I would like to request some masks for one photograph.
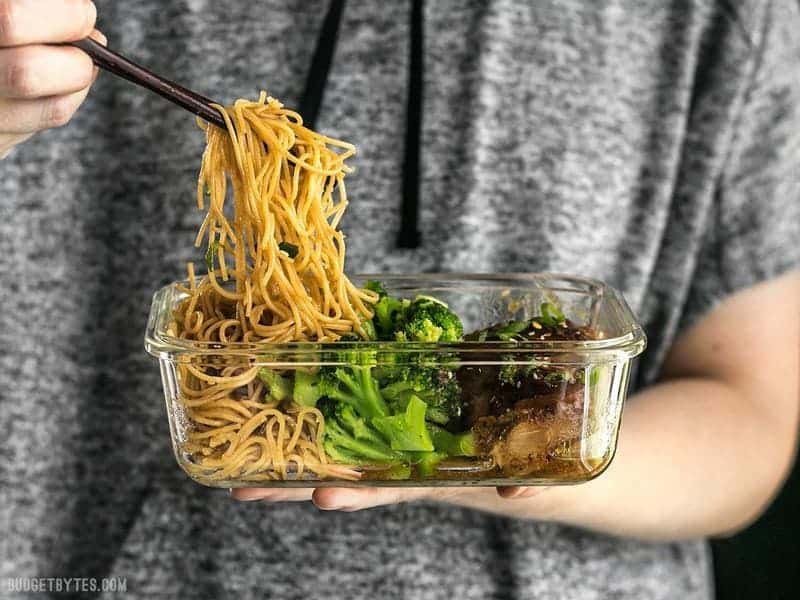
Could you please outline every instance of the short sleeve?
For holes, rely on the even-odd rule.
[[[680,328],[684,329],[721,300],[739,290],[773,278],[800,266],[800,3],[793,0],[773,2],[764,18],[762,30],[754,43],[755,60],[751,81],[741,106],[723,172],[717,183],[713,220],[706,233],[685,313]]]

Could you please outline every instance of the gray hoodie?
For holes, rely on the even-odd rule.
[[[99,0],[100,25],[113,46],[220,101],[256,96],[261,87],[291,106],[318,107],[317,128],[359,145],[348,187],[351,204],[343,225],[348,235],[348,271],[559,271],[603,279],[621,290],[646,327],[651,346],[641,362],[635,388],[654,382],[674,337],[727,295],[800,264],[800,17],[794,0],[629,2],[428,0],[417,23],[423,35],[411,34],[410,2],[349,1],[341,14],[331,65],[314,58],[329,7],[328,1]],[[404,504],[351,514],[321,513],[309,504],[235,503],[225,491],[202,488],[185,478],[172,459],[158,371],[141,346],[150,295],[158,287],[183,275],[185,261],[202,259],[191,243],[201,218],[192,199],[204,139],[185,112],[105,74],[71,125],[33,138],[0,164],[0,391],[0,487],[0,577],[101,576],[126,577],[129,598],[396,598],[701,599],[711,597],[707,546],[704,541],[658,544],[609,537],[551,523],[524,522],[431,503]],[[410,47],[420,48],[423,68],[409,77]]]

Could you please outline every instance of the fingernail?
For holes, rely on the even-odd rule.
[[[97,41],[104,46],[107,45],[107,37],[99,30],[95,30],[92,35],[91,37]]]
[[[327,511],[332,510],[341,510],[346,508],[346,504],[338,500],[334,499],[335,500],[326,499],[325,497],[319,498],[312,497],[312,501],[318,509]]]
[[[346,510],[354,508],[356,502],[352,494],[345,490],[337,489],[329,489],[327,490],[320,490],[312,498],[315,505],[321,510]]]
[[[505,499],[511,499],[519,497],[523,492],[522,488],[517,487],[512,489],[506,488],[498,488],[499,495]]]
[[[269,493],[250,491],[246,490],[234,490],[232,489],[228,491],[232,497],[237,500],[246,502],[262,500],[267,499],[271,496]]]

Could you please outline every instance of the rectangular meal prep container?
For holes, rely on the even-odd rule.
[[[325,485],[350,486],[548,485],[581,483],[600,475],[613,459],[632,359],[645,349],[645,335],[619,292],[596,280],[555,274],[528,274],[438,274],[359,276],[352,279],[359,286],[371,278],[383,282],[389,294],[411,299],[423,294],[444,301],[462,319],[465,333],[507,321],[535,318],[543,302],[556,303],[573,325],[592,327],[598,339],[575,341],[541,340],[512,342],[496,341],[468,341],[456,343],[365,342],[303,343],[211,343],[180,339],[171,334],[174,309],[186,296],[177,283],[161,288],[154,296],[145,339],[145,349],[159,361],[174,452],[179,465],[195,482],[214,487],[304,487]],[[348,465],[342,470],[329,459],[330,469],[309,455],[321,447],[320,418],[293,410],[290,397],[259,410],[256,380],[223,394],[220,400],[198,406],[191,389],[191,380],[200,377],[214,383],[224,377],[269,371],[287,377],[300,370],[312,373],[321,368],[344,366],[343,350],[369,353],[375,369],[394,369],[423,364],[459,381],[462,397],[463,420],[450,429],[476,432],[475,456],[451,457],[423,471],[419,465]],[[309,418],[296,442],[276,452],[281,426],[287,427]],[[250,398],[250,408],[239,407],[242,398]],[[516,374],[512,383],[507,373]]]

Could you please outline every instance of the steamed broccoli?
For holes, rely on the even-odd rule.
[[[419,452],[415,458],[415,465],[420,476],[425,477],[429,477],[433,475],[437,466],[440,462],[448,457],[447,453],[435,451],[430,452]]]
[[[377,293],[380,298],[388,295],[383,285],[380,281],[374,280],[368,280],[365,285],[364,289]]]
[[[381,432],[388,441],[392,449],[406,451],[434,451],[434,446],[426,427],[425,416],[427,405],[422,400],[415,396],[411,396],[404,412],[388,416],[372,418],[372,423],[377,430]]]
[[[430,367],[405,366],[389,370],[391,382],[384,386],[381,390],[383,395],[395,410],[404,410],[409,398],[414,394],[428,405],[427,420],[444,425],[461,414],[461,391],[453,372],[445,369]]]
[[[271,399],[279,402],[285,399],[292,391],[292,384],[290,380],[271,369],[265,368],[261,368],[258,372],[258,376],[268,389],[268,394]]]
[[[387,466],[388,477],[409,478],[412,464],[422,473],[431,473],[439,462],[448,456],[473,454],[474,446],[471,434],[452,434],[441,427],[461,415],[460,388],[454,374],[455,367],[441,365],[439,359],[423,352],[410,355],[385,349],[371,350],[344,348],[337,355],[338,367],[324,367],[316,371],[297,369],[294,374],[293,400],[302,405],[320,407],[325,420],[323,448],[332,461],[355,465],[378,464]],[[414,302],[389,296],[380,282],[371,281],[364,286],[378,295],[373,320],[364,322],[361,336],[353,332],[342,337],[341,341],[358,341],[362,339],[454,342],[462,338],[463,328],[459,319],[447,306],[432,298],[419,296]]]
[[[375,362],[375,353],[371,351],[350,351],[342,353],[342,360],[347,366],[335,367],[327,367],[314,374],[303,371],[296,371],[293,394],[295,402],[307,406],[314,406],[321,397],[327,397],[351,405],[360,416],[367,418],[387,416],[389,411],[380,391],[377,380],[373,377],[371,372]]]
[[[321,407],[325,421],[325,427],[323,445],[327,455],[335,461],[348,464],[399,463],[403,461],[403,454],[393,449],[381,438],[380,434],[363,419],[356,414],[349,405],[329,400],[321,403]]]
[[[341,402],[336,403],[335,412],[337,418],[342,425],[356,437],[356,439],[372,442],[379,445],[385,445],[385,441],[381,436],[376,429],[374,429],[364,417],[359,416],[351,405]]]
[[[378,339],[377,334],[373,320],[364,320],[361,325],[365,335],[365,339],[369,341],[373,341]]]
[[[372,375],[372,370],[375,364],[375,352],[352,351],[343,353],[342,359],[346,366],[337,367],[332,370],[328,369],[324,370],[322,380],[320,384],[323,395],[352,405],[358,414],[367,418],[385,416],[389,414],[388,408],[380,392],[377,381]]]
[[[433,342],[453,342],[460,341],[463,336],[463,326],[458,316],[449,309],[443,302],[427,297],[418,297],[409,305],[405,311],[404,319],[399,330],[395,332],[395,339],[402,341]]]
[[[405,320],[405,315],[410,303],[408,300],[390,296],[386,292],[382,285],[378,282],[370,282],[366,286],[379,294],[379,299],[373,307],[374,312],[373,321],[377,339],[382,340],[393,340],[397,331],[401,328]],[[370,284],[375,284],[370,287]]]
[[[327,454],[336,461],[352,464],[401,464],[409,461],[408,451],[432,451],[434,447],[425,424],[425,403],[418,399],[412,400],[404,413],[369,419],[359,415],[351,405],[328,398],[320,403],[325,421],[325,429],[323,446]]]
[[[322,389],[320,388],[321,378],[318,373],[301,370],[296,370],[294,376],[294,385],[292,395],[294,402],[303,406],[314,407],[323,395]]]
[[[457,434],[452,433],[438,426],[429,423],[427,426],[432,442],[436,451],[446,454],[448,456],[475,456],[476,452],[475,439],[472,430]]]
[[[475,438],[473,432],[469,431],[458,434],[453,434],[438,426],[428,423],[427,428],[435,451],[413,453],[412,461],[416,466],[417,471],[421,476],[426,477],[433,475],[440,462],[452,456],[476,456]]]

